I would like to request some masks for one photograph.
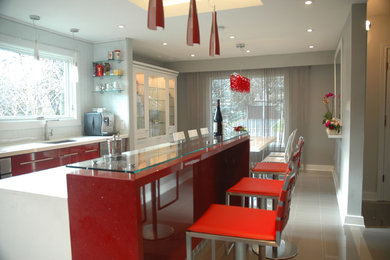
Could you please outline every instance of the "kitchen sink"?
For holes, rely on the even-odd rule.
[[[49,141],[42,142],[42,143],[51,144],[58,144],[71,142],[75,142],[77,140],[71,139],[65,139],[65,140]]]

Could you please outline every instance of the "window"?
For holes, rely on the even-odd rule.
[[[18,119],[34,119],[38,117],[53,118],[68,118],[75,117],[75,85],[71,79],[72,57],[40,51],[40,61],[34,59],[32,50],[13,46],[0,46],[0,58],[2,66],[2,71],[0,75],[0,119],[5,119],[9,120]]]
[[[216,100],[220,99],[225,132],[233,131],[233,126],[245,126],[252,136],[277,136],[277,145],[284,144],[285,122],[285,76],[281,73],[274,73],[266,76],[259,72],[258,75],[249,76],[251,87],[250,93],[246,93],[234,92],[230,90],[230,78],[213,78],[211,81],[211,99],[213,106],[211,111],[215,111],[216,104]]]

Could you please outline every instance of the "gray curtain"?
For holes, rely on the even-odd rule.
[[[293,129],[298,128],[297,136],[304,135],[305,124],[307,123],[308,108],[310,67],[294,67],[290,68],[267,69],[236,71],[240,74],[251,79],[251,95],[239,93],[236,96],[235,102],[245,103],[246,116],[244,125],[251,127],[251,135],[272,135],[272,129],[264,123],[260,126],[257,119],[263,118],[282,118],[284,123],[283,128],[283,134],[277,137],[277,141],[273,148],[275,150],[283,150],[289,134]],[[184,131],[191,129],[198,129],[201,127],[208,127],[212,132],[211,123],[215,106],[212,101],[218,93],[212,92],[211,85],[214,79],[214,84],[225,84],[225,88],[221,88],[223,92],[230,91],[229,87],[226,81],[234,71],[224,71],[220,72],[180,73],[178,79],[178,131]],[[279,106],[277,110],[272,109],[272,103],[275,99],[265,108],[257,105],[262,100],[271,100],[270,96],[283,96],[285,101],[283,106]],[[282,89],[277,87],[277,79],[281,76],[284,80],[284,88]],[[225,126],[229,123],[224,120]]]

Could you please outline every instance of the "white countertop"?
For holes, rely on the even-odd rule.
[[[45,141],[38,141],[26,143],[5,144],[0,146],[0,158],[29,153],[57,149],[75,146],[90,144],[95,143],[104,142],[108,139],[112,138],[112,136],[83,136],[79,137],[71,137],[53,140]],[[72,142],[56,143],[51,143],[49,142],[64,140],[69,140],[67,139],[76,140]],[[122,138],[127,138],[127,135],[121,135]]]
[[[64,165],[60,167],[52,168],[51,169],[15,176],[11,178],[0,179],[0,190],[7,190],[17,192],[21,192],[31,194],[48,196],[53,197],[66,198],[68,197],[67,193],[66,174],[74,171],[75,169],[70,168],[66,168]]]

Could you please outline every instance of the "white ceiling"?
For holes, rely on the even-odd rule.
[[[314,0],[312,6],[304,6],[304,0],[262,0],[263,6],[217,11],[218,25],[225,27],[219,29],[221,56],[208,57],[209,40],[211,27],[211,13],[198,13],[201,36],[201,44],[197,46],[186,46],[187,15],[165,18],[165,29],[154,31],[147,29],[147,11],[126,0],[0,0],[0,7],[1,15],[21,22],[31,24],[30,14],[40,15],[41,20],[36,23],[39,27],[71,36],[70,27],[79,28],[80,32],[74,37],[82,40],[95,43],[122,39],[127,37],[134,39],[134,52],[138,55],[148,57],[163,62],[212,59],[248,56],[253,56],[335,50],[339,36],[348,14],[352,3],[368,2],[364,0]],[[244,53],[235,47],[237,43],[244,43],[251,53]],[[125,29],[118,29],[119,24],[126,25]],[[312,34],[307,32],[307,28],[313,28]],[[236,39],[230,39],[229,35],[235,35]],[[314,45],[314,49],[309,49],[308,45]],[[163,42],[167,42],[167,46],[162,46]]]

